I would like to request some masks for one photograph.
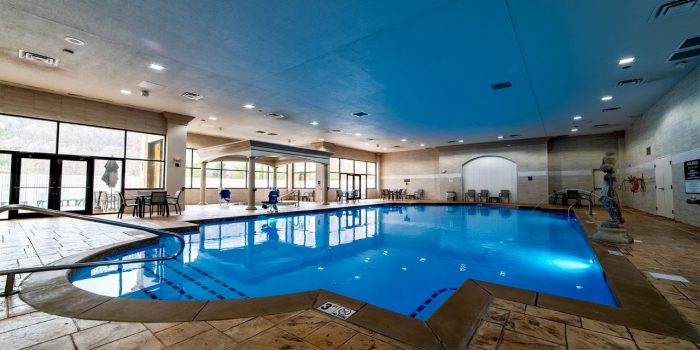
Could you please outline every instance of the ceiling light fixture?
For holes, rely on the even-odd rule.
[[[313,125],[316,126],[320,124],[316,121],[312,121],[311,123],[310,121],[310,125]]]
[[[633,57],[625,57],[620,59],[618,63],[620,65],[625,65],[633,63],[635,61],[635,57],[631,56]]]
[[[121,95],[122,94],[129,95],[132,93],[131,90],[124,89],[120,90]]]
[[[368,143],[364,143],[365,146],[368,146],[370,144]]]
[[[242,106],[247,109],[251,109],[255,108],[255,105],[251,104],[246,104]]]
[[[601,96],[601,101],[609,101],[613,99],[613,97],[609,95],[607,95],[602,97]]]
[[[160,71],[164,70],[165,67],[159,64],[155,63],[152,63],[147,67],[154,70]]]
[[[211,116],[207,119],[212,120],[216,120],[219,118],[212,116]]]
[[[576,127],[575,127],[571,129],[571,132],[577,132],[580,130]]]
[[[573,120],[581,120],[582,118],[582,116],[578,115],[576,116],[575,117],[574,115]]]
[[[403,142],[407,142],[407,139],[404,138],[400,140]]]
[[[503,137],[505,136],[500,135],[496,138],[501,139],[505,138]]]
[[[356,133],[353,135],[357,136],[361,136],[361,133]]]
[[[64,37],[64,40],[69,43],[80,46],[84,46],[85,44],[86,43],[82,40],[74,37],[66,36],[68,37]]]
[[[425,147],[425,144],[422,144],[421,142],[420,147]]]
[[[317,140],[321,141],[325,141],[325,139],[324,138],[320,138]]]
[[[462,139],[458,140],[459,143],[464,143],[464,140],[460,140]]]

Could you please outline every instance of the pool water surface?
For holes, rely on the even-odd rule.
[[[212,300],[270,296],[319,289],[324,289],[354,298],[425,321],[468,278],[617,307],[600,266],[577,221],[560,212],[475,205],[384,205],[312,212],[208,224],[202,224],[197,232],[183,233],[187,245],[179,259],[163,262],[78,269],[71,278],[74,285],[98,294],[116,297],[162,300]],[[175,239],[162,238],[161,243],[113,256],[106,259],[126,259],[161,256],[178,248]]]

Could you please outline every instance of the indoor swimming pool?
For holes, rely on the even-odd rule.
[[[79,269],[71,275],[72,283],[80,288],[106,296],[160,300],[212,300],[263,297],[319,289],[324,289],[373,304],[405,315],[425,320],[458,288],[469,278],[611,306],[617,305],[600,265],[577,221],[561,212],[478,205],[380,205],[271,216],[200,225],[199,231],[183,234],[187,243],[183,254],[175,261]],[[177,242],[164,239],[161,243],[114,255],[106,259],[125,259],[160,256],[177,249]]]

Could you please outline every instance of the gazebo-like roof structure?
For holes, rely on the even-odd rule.
[[[208,162],[232,160],[248,160],[248,169],[255,169],[256,162],[274,166],[281,164],[300,161],[309,161],[323,164],[324,172],[322,187],[327,190],[322,191],[323,199],[323,205],[328,203],[327,193],[328,181],[328,168],[332,152],[285,145],[253,140],[243,140],[200,149],[199,148],[198,153],[203,170]],[[249,171],[248,182],[248,209],[252,210],[256,209],[254,201],[255,182],[253,177],[254,172]],[[200,190],[200,203],[205,203],[206,176],[200,178],[201,183]]]

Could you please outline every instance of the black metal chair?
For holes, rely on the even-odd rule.
[[[169,216],[169,208],[167,198],[167,191],[153,191],[147,203],[149,207],[149,217],[153,218],[152,217],[153,208],[155,205],[159,214]]]
[[[471,197],[471,201],[474,202],[476,201],[476,197],[477,197],[476,191],[472,189],[468,189],[466,193],[465,191],[464,197],[464,201],[465,201],[469,202]]]
[[[343,197],[343,191],[339,189],[336,189],[336,200],[338,201],[342,201]]]
[[[132,215],[132,217],[136,215],[139,209],[140,205],[139,201],[134,199],[127,200],[122,192],[118,192],[120,203],[119,211],[117,216],[121,219],[126,208],[129,207],[133,208]],[[128,202],[131,201],[133,202]]]
[[[176,212],[176,214],[181,215],[182,213],[181,207],[179,201],[181,194],[185,191],[181,190],[177,190],[174,196],[168,196],[167,199],[167,205],[169,206],[173,206]]]
[[[569,206],[569,199],[571,199],[575,200],[574,204],[576,205],[580,205],[581,203],[581,197],[578,191],[579,190],[567,190],[566,192],[565,201],[565,205]]]
[[[488,202],[489,192],[488,190],[480,190],[480,191],[477,196],[477,201],[480,202],[485,201],[483,202]]]
[[[502,203],[504,202],[504,198],[508,203],[510,203],[510,191],[508,190],[501,190],[499,194],[499,202]]]

